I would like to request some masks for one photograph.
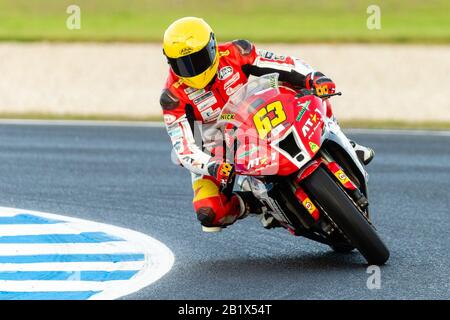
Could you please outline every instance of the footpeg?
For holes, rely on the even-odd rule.
[[[261,216],[260,221],[264,228],[266,229],[270,229],[275,228],[280,226],[280,224],[271,214],[265,213],[263,214],[261,214]]]

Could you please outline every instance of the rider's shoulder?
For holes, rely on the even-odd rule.
[[[161,93],[160,100],[160,104],[162,108],[162,109],[167,111],[176,109],[180,104],[180,100],[178,96],[171,90],[167,88],[164,88]]]
[[[165,110],[172,110],[176,108],[180,105],[180,95],[179,91],[183,85],[182,80],[177,77],[170,71],[167,78],[166,83],[161,93],[160,99],[160,103],[161,107]]]
[[[254,46],[253,45],[250,41],[242,39],[238,40],[234,40],[223,44],[219,46],[219,53],[222,52],[227,52],[231,53],[238,54],[242,56],[246,56],[251,55],[252,51],[254,50]]]
[[[232,41],[232,43],[239,51],[242,56],[250,55],[253,49],[253,45],[250,41],[243,39],[238,39],[240,40],[236,40]]]

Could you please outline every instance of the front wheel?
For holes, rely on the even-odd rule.
[[[389,259],[389,251],[372,226],[362,215],[351,200],[337,184],[324,168],[318,167],[305,181],[305,188],[309,193],[325,211],[330,218],[350,241],[360,252],[370,264],[382,265]]]
[[[338,253],[348,253],[352,252],[355,248],[353,246],[349,245],[330,245],[330,246],[333,250],[334,251]]]

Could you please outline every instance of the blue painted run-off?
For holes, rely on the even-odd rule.
[[[0,281],[36,281],[44,283],[48,281],[63,281],[60,290],[56,292],[50,291],[28,292],[24,291],[18,292],[7,291],[7,285],[0,293],[0,300],[85,300],[102,291],[65,291],[64,283],[71,283],[75,281],[84,281],[99,282],[123,280],[128,280],[137,274],[140,270],[113,270],[61,271],[0,271]],[[107,254],[102,253],[78,254],[60,253],[56,252],[52,254],[39,254],[39,247],[36,246],[36,255],[11,255],[5,256],[0,254],[0,264],[18,264],[81,262],[105,262],[118,263],[128,261],[143,261],[146,256],[142,253],[131,253],[123,252]],[[21,235],[0,236],[0,244],[81,244],[86,243],[99,244],[112,241],[126,241],[120,237],[103,232],[84,232],[77,234],[59,234]],[[53,219],[26,213],[20,213],[13,216],[0,216],[0,225],[11,225],[11,229],[16,225],[42,225],[42,229],[48,224],[68,223],[68,221]]]
[[[60,220],[50,219],[34,215],[28,214],[17,214],[19,215],[11,216],[1,216],[0,219],[0,225],[5,224],[53,224],[65,222]]]
[[[37,255],[30,255],[8,256],[0,256],[0,263],[38,263],[61,262],[113,262],[113,263],[129,261],[144,261],[144,254],[124,253],[118,254],[59,254]]]
[[[77,271],[73,272],[67,271],[14,271],[0,272],[0,280],[21,281],[50,280],[55,281],[65,280],[72,281],[104,281],[127,280],[134,276],[139,270],[117,270],[112,272],[104,271]]]
[[[0,300],[84,300],[88,299],[95,294],[99,293],[101,291],[75,291],[69,292],[71,291],[66,292],[62,291],[63,292],[16,292],[0,291]]]
[[[15,243],[29,243],[27,244],[36,243],[98,243],[112,241],[123,241],[122,238],[110,235],[103,232],[85,232],[78,234],[55,234],[33,235],[4,236],[0,236],[0,244]]]

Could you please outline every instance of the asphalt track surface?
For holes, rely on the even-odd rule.
[[[391,259],[381,269],[381,289],[368,290],[366,283],[369,276],[366,263],[359,253],[343,254],[334,253],[325,246],[300,237],[294,237],[284,230],[264,230],[256,218],[245,219],[217,234],[206,234],[202,232],[192,209],[192,192],[188,171],[171,164],[169,139],[163,127],[128,126],[0,124],[0,205],[67,215],[128,228],[148,234],[166,244],[176,256],[172,270],[158,281],[124,299],[420,299],[450,299],[450,255],[448,250],[450,243],[450,134],[439,135],[383,132],[351,131],[348,135],[359,142],[373,147],[376,151],[376,158],[368,167],[370,178],[369,187],[373,221],[391,252]]]

